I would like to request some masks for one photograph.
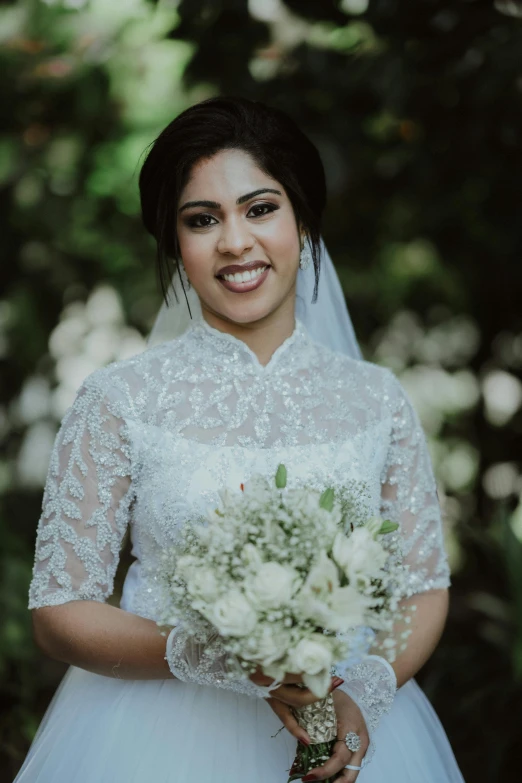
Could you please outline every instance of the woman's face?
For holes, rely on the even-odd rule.
[[[182,261],[189,280],[199,297],[204,311],[226,321],[245,325],[266,318],[282,308],[294,308],[295,290],[300,250],[300,235],[291,203],[281,184],[262,171],[248,153],[238,150],[225,150],[196,163],[180,198],[177,217],[177,232]]]

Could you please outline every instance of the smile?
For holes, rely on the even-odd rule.
[[[226,267],[219,272],[217,278],[224,287],[233,292],[238,293],[243,293],[251,291],[259,287],[264,281],[268,275],[270,266],[263,262],[252,262],[243,266],[233,265]]]

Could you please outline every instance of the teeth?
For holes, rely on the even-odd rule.
[[[252,270],[248,270],[242,273],[226,274],[223,275],[223,278],[228,281],[238,283],[247,282],[255,279],[260,276],[264,272],[266,267],[262,267]]]

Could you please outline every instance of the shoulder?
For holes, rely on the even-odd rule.
[[[395,419],[402,418],[417,422],[417,415],[408,393],[399,379],[390,368],[362,359],[353,358],[326,348],[317,343],[313,343],[315,358],[315,367],[323,376],[338,379],[338,386],[345,389],[348,395],[357,395],[360,402],[372,404],[374,408],[379,407],[384,415],[389,414]]]
[[[402,387],[394,373],[388,368],[367,360],[353,358],[325,347],[318,343],[312,342],[316,366],[331,377],[336,377],[343,383],[352,388],[357,387],[361,388],[365,387],[381,397],[387,393],[397,393]]]
[[[90,373],[83,381],[77,393],[74,405],[87,404],[104,404],[113,412],[123,417],[131,413],[144,412],[153,397],[157,396],[165,379],[172,376],[172,368],[183,366],[185,349],[182,337],[146,349],[142,352],[131,357],[113,362]]]

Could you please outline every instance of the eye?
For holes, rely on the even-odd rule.
[[[247,214],[248,217],[261,217],[266,215],[280,208],[277,205],[269,203],[259,203],[252,206],[249,210]]]
[[[213,216],[205,213],[201,213],[192,216],[188,218],[187,223],[190,227],[197,228],[205,228],[210,226],[213,222],[217,222]]]

